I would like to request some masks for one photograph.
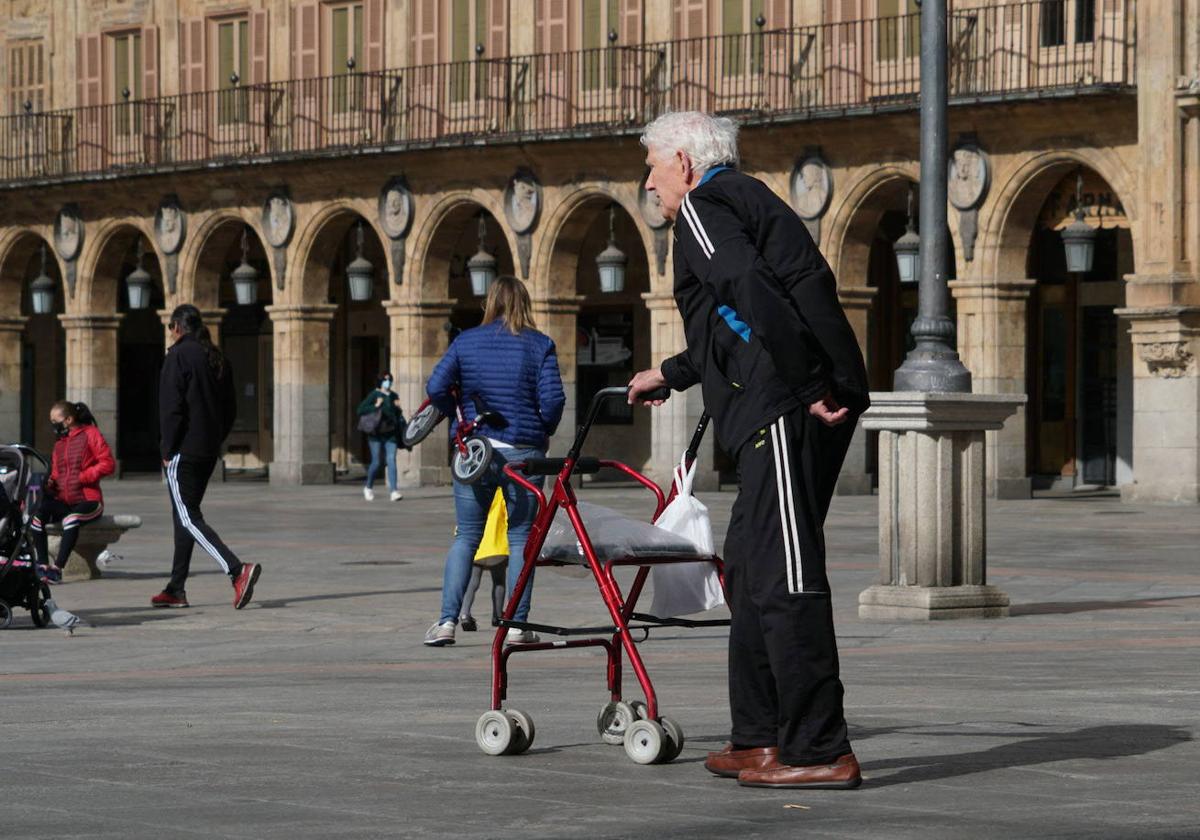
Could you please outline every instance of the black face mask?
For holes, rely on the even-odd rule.
[[[57,437],[61,438],[66,436],[69,430],[65,423],[60,422],[56,423],[51,423],[52,427]]]

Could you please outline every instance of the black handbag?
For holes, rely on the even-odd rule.
[[[358,430],[369,436],[375,436],[381,434],[380,427],[384,420],[382,409],[375,409],[373,411],[360,415],[358,420],[357,427]]]

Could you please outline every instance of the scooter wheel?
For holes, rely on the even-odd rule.
[[[12,607],[6,602],[0,599],[0,629],[4,629],[10,626],[12,622],[13,614]]]
[[[464,484],[472,484],[477,482],[485,473],[492,460],[492,444],[484,438],[477,436],[471,436],[464,441],[465,452],[456,449],[452,463],[452,471],[455,479]]]
[[[476,742],[485,754],[497,756],[509,753],[515,745],[517,734],[517,729],[513,719],[503,711],[491,710],[481,715],[475,727]]]
[[[627,756],[637,764],[646,765],[662,762],[672,747],[662,726],[655,721],[639,720],[633,722],[626,731],[624,739],[624,746]]]
[[[606,704],[601,710],[597,719],[597,730],[606,744],[615,745],[621,745],[624,741],[626,732],[636,719],[634,711],[630,704],[620,701],[614,701]]]
[[[429,403],[413,415],[409,420],[401,437],[404,446],[411,449],[424,440],[440,422],[444,415],[433,405]]]
[[[504,709],[505,713],[510,719],[516,729],[516,734],[512,748],[505,754],[514,755],[521,754],[528,750],[533,742],[536,733],[536,729],[532,718],[525,712],[514,709]]]

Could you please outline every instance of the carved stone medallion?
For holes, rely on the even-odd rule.
[[[797,163],[792,173],[790,186],[792,205],[798,215],[806,221],[816,220],[824,215],[830,203],[833,186],[832,172],[823,159],[816,155],[809,155]]]
[[[78,206],[74,204],[66,204],[57,214],[54,226],[53,243],[58,255],[66,262],[73,262],[79,255],[83,246],[84,236],[84,227]]]
[[[275,248],[283,248],[289,243],[295,227],[295,211],[294,206],[286,194],[281,191],[277,191],[268,198],[263,208],[262,225],[265,237],[268,243]]]
[[[378,204],[378,212],[380,227],[387,236],[394,240],[404,238],[410,231],[414,216],[413,210],[414,206],[413,196],[403,176],[397,176],[390,179],[384,186],[380,194]]]
[[[531,232],[539,220],[542,201],[541,185],[531,171],[519,170],[510,179],[504,195],[504,211],[506,219],[513,233],[519,235]]]
[[[155,236],[159,248],[164,255],[176,254],[182,246],[186,235],[186,217],[175,195],[169,195],[163,199],[157,211],[154,224]]]
[[[971,210],[979,207],[986,197],[990,183],[990,164],[986,155],[979,147],[973,144],[964,144],[957,147],[949,157],[947,178],[948,197],[952,206],[961,211]]]

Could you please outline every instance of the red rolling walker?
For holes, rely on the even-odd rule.
[[[638,764],[667,763],[677,758],[685,742],[680,724],[661,714],[656,693],[632,634],[639,632],[644,642],[653,628],[729,626],[729,619],[699,620],[657,617],[635,611],[652,566],[663,563],[713,563],[724,587],[723,563],[717,556],[633,556],[623,553],[603,557],[586,529],[570,479],[573,474],[597,473],[602,468],[616,469],[654,494],[656,520],[670,500],[655,482],[622,462],[580,456],[583,445],[605,399],[627,399],[626,387],[611,387],[598,391],[569,451],[565,458],[547,458],[507,464],[505,473],[537,497],[538,509],[525,548],[525,564],[509,598],[492,645],[492,707],[479,718],[475,728],[477,744],[488,755],[514,755],[528,750],[536,733],[532,718],[524,712],[504,706],[508,682],[508,659],[515,654],[589,647],[603,647],[607,654],[607,677],[610,701],[601,708],[596,727],[605,744],[622,744],[628,757]],[[562,561],[543,558],[542,550],[558,509],[564,510],[574,531],[585,565],[590,571],[612,622],[611,626],[569,628],[512,620],[515,610],[536,566],[565,565]],[[622,656],[628,657],[646,701],[626,702],[622,696]],[[583,637],[507,646],[505,637],[510,627],[561,637]],[[622,592],[613,572],[624,565],[638,568],[628,594]],[[706,414],[699,422],[687,451],[687,464],[693,462],[709,420]],[[549,498],[525,476],[556,475]],[[666,389],[643,396],[645,400],[665,399],[670,392]]]

